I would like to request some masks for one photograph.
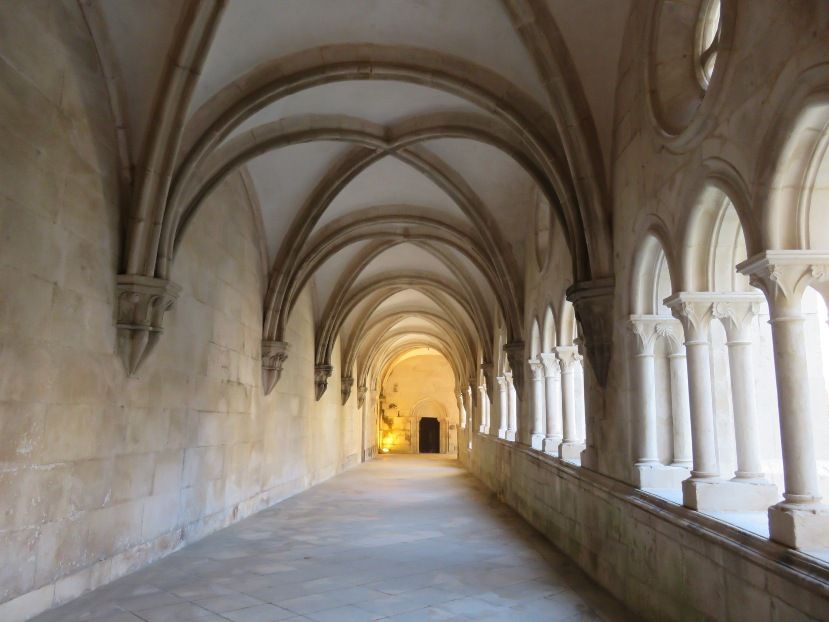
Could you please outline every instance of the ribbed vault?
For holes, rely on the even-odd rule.
[[[125,196],[131,197],[119,286],[123,299],[124,360],[132,373],[142,362],[163,329],[163,313],[174,304],[178,289],[170,280],[178,246],[205,201],[230,174],[241,173],[261,219],[261,247],[267,249],[268,275],[263,297],[262,364],[264,391],[271,392],[290,354],[285,330],[303,291],[314,291],[315,369],[318,399],[325,390],[338,347],[344,400],[355,382],[365,388],[396,357],[413,348],[434,347],[451,363],[460,390],[503,355],[492,350],[499,323],[503,321],[505,349],[514,360],[516,386],[520,388],[525,328],[524,297],[525,227],[516,225],[532,220],[539,200],[551,206],[570,254],[577,314],[593,326],[586,347],[608,340],[596,312],[584,313],[593,298],[607,296],[611,256],[605,169],[610,109],[598,81],[616,72],[612,62],[579,74],[589,60],[567,48],[579,33],[563,34],[556,20],[581,24],[569,3],[526,0],[391,2],[311,0],[280,11],[283,3],[180,0],[176,29],[160,29],[154,20],[135,18],[132,24],[150,40],[171,50],[168,64],[153,55],[139,71],[136,56],[116,45],[105,62],[127,78],[135,70],[145,91],[127,80],[112,82],[114,113],[130,125],[124,136]],[[97,15],[98,41],[121,41],[113,14],[91,1],[87,13]],[[607,46],[620,39],[625,11],[607,13]],[[479,28],[470,29],[464,16],[474,10]],[[120,108],[133,98],[140,99],[129,111]]]

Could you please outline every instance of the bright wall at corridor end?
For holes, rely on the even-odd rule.
[[[293,357],[278,388],[266,398],[260,385],[261,300],[264,277],[246,193],[238,176],[230,177],[209,199],[180,246],[172,277],[183,289],[175,308],[165,319],[165,335],[136,378],[127,378],[116,350],[115,283],[120,245],[116,149],[103,77],[94,62],[95,52],[75,2],[1,3],[0,81],[12,96],[0,99],[0,435],[0,620],[21,620],[133,570],[170,551],[329,477],[359,460],[361,444],[357,409],[340,407],[339,373],[320,402],[314,400],[311,296],[303,293],[287,329]]]
[[[459,420],[457,400],[454,393],[454,378],[450,365],[442,355],[417,355],[404,360],[396,365],[386,379],[382,388],[385,397],[384,410],[379,421],[379,444],[393,453],[418,453],[418,425],[420,417],[434,417],[440,420],[441,428],[440,453],[457,454],[457,431]]]

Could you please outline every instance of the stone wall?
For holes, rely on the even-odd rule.
[[[414,356],[398,363],[387,376],[383,385],[385,416],[380,422],[381,443],[393,453],[419,453],[418,425],[420,417],[439,418],[441,430],[441,453],[457,454],[458,445],[458,432],[459,416],[457,400],[454,394],[454,379],[450,365],[441,355]]]
[[[814,559],[643,493],[626,484],[523,447],[475,433],[470,457],[463,459],[469,469],[596,580],[645,619],[657,622],[700,620],[786,622],[825,620],[828,609],[825,590],[818,589],[819,582],[829,579],[826,568]]]
[[[338,375],[321,401],[314,402],[312,301],[305,292],[287,329],[293,352],[283,380],[267,398],[260,387],[261,298],[265,280],[254,219],[239,175],[228,179],[212,196],[192,224],[179,249],[171,278],[184,288],[176,306],[165,318],[165,334],[136,377],[128,378],[117,353],[114,304],[121,235],[114,129],[95,52],[76,3],[68,2],[11,2],[0,5],[0,228],[0,486],[5,509],[0,518],[0,620],[21,620],[131,571],[191,541],[325,479],[360,460],[361,426],[358,409],[341,407]]]

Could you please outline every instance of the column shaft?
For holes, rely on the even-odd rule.
[[[689,468],[692,464],[690,411],[686,355],[682,352],[669,355],[671,401],[673,436],[673,465]]]
[[[735,476],[739,479],[755,479],[763,477],[762,467],[760,459],[760,447],[756,405],[751,340],[729,340],[727,344],[728,349],[737,458],[738,467]]]
[[[777,384],[780,428],[783,456],[785,489],[784,496],[788,503],[812,503],[820,499],[813,441],[811,403],[808,381],[803,369],[806,359],[804,321],[798,300],[796,308],[789,308],[785,314],[775,313],[775,317],[771,320]]]
[[[709,345],[707,340],[686,341],[688,377],[690,388],[691,429],[693,461],[692,478],[713,478],[719,476],[719,468],[716,451],[714,414],[712,400],[709,353]]]
[[[656,407],[655,378],[654,358],[653,354],[649,352],[638,354],[634,357],[635,373],[637,377],[637,390],[638,413],[635,413],[635,419],[637,423],[635,440],[636,460],[637,465],[658,463]]]

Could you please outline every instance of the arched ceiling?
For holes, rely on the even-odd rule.
[[[476,374],[476,360],[489,358],[496,317],[504,317],[511,342],[523,339],[523,279],[527,223],[533,221],[538,196],[548,199],[564,229],[577,280],[601,277],[610,257],[606,188],[619,49],[629,0],[158,0],[85,0],[83,5],[104,65],[109,70],[115,119],[125,119],[132,201],[124,272],[167,280],[176,246],[205,196],[230,172],[243,170],[259,207],[270,268],[263,332],[265,344],[282,343],[286,322],[303,287],[314,288],[318,368],[331,367],[331,349],[339,336],[344,349],[342,376],[349,379],[419,348],[436,348],[452,363],[459,382]]]

